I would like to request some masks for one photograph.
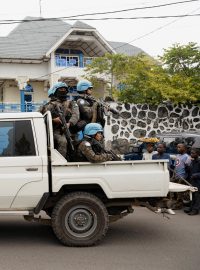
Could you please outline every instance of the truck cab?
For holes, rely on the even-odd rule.
[[[48,173],[47,168],[48,164],[46,128],[43,116],[38,113],[4,113],[0,115],[0,176],[1,180],[0,187],[0,209],[14,210],[27,209],[31,209],[37,204],[44,192],[48,190]]]

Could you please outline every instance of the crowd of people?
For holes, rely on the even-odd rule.
[[[199,214],[200,204],[200,153],[199,149],[192,148],[190,151],[190,156],[187,152],[187,146],[181,142],[177,146],[177,151],[178,153],[175,158],[171,158],[169,154],[166,151],[166,146],[163,142],[158,144],[155,152],[155,145],[151,143],[146,143],[146,152],[143,153],[143,160],[156,160],[161,159],[168,160],[168,167],[170,172],[171,180],[172,181],[177,183],[181,183],[185,184],[185,182],[190,184],[193,186],[198,188],[198,192],[193,192],[192,196],[192,200],[189,206],[184,209],[184,212],[191,216]],[[175,203],[173,208],[178,209],[182,208],[184,203],[181,193],[174,194],[175,198]],[[170,214],[176,214],[169,206],[165,211]]]
[[[119,160],[119,158],[110,151],[106,151],[104,147],[104,141],[103,130],[105,122],[104,115],[104,111],[101,104],[92,96],[93,84],[86,80],[78,81],[77,88],[78,95],[76,100],[67,100],[68,86],[65,82],[58,82],[51,87],[48,92],[49,102],[40,108],[40,112],[43,114],[47,111],[51,112],[52,117],[54,140],[54,145],[58,152],[69,161],[87,161],[95,163],[113,160]],[[177,144],[177,151],[178,153],[175,160],[171,158],[169,154],[166,153],[166,147],[164,143],[158,143],[155,150],[155,143],[146,143],[146,152],[143,153],[143,160],[159,160],[161,159],[168,160],[168,167],[170,172],[171,180],[178,183],[183,182],[186,180],[199,189],[199,191],[193,193],[192,201],[189,207],[184,210],[188,215],[196,215],[199,213],[200,205],[200,161],[199,157],[200,153],[198,149],[191,149],[191,155],[187,155],[187,148],[185,144],[181,143]],[[182,196],[179,193],[175,199],[177,208],[181,208],[183,204]],[[170,214],[175,214],[168,204],[165,211]],[[109,111],[109,106],[107,108]]]

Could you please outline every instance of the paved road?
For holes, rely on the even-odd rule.
[[[50,227],[34,223],[29,223],[20,218],[6,217],[0,219],[0,269],[3,270],[42,270],[59,270],[63,269],[72,270],[98,270],[102,269],[117,270],[191,270],[200,270],[200,215],[191,217],[185,214],[181,211],[177,211],[177,215],[171,216],[169,220],[153,213],[144,208],[136,208],[135,213],[127,217],[122,220],[112,224],[105,239],[99,246],[87,248],[70,248],[60,245],[54,236]]]

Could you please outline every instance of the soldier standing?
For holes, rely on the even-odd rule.
[[[93,87],[92,83],[86,80],[81,80],[77,85],[77,91],[79,95],[77,99],[77,103],[79,107],[80,115],[80,120],[77,124],[77,128],[79,131],[82,130],[82,132],[87,123],[99,123],[103,126],[105,125],[104,114],[103,116],[103,111],[100,107],[100,104],[92,97],[92,93]]]
[[[57,82],[51,89],[50,87],[48,94],[51,99],[46,105],[42,107],[41,112],[44,113],[47,111],[50,111],[52,116],[53,129],[54,137],[55,148],[66,158],[67,156],[67,146],[68,144],[64,129],[63,128],[63,124],[59,116],[58,108],[63,114],[67,124],[67,126],[70,130],[78,122],[79,116],[79,109],[77,104],[73,101],[67,100],[68,87],[66,83],[62,82]]]

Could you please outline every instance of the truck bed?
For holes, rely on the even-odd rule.
[[[103,163],[91,163],[87,162],[77,163],[68,163],[65,165],[52,165],[53,187],[52,185],[53,192],[58,192],[63,185],[98,184],[103,190],[108,198],[125,198],[148,197],[165,197],[169,190],[169,172],[167,168],[167,161],[163,160],[154,160],[146,161],[140,160],[142,161],[111,161]]]

